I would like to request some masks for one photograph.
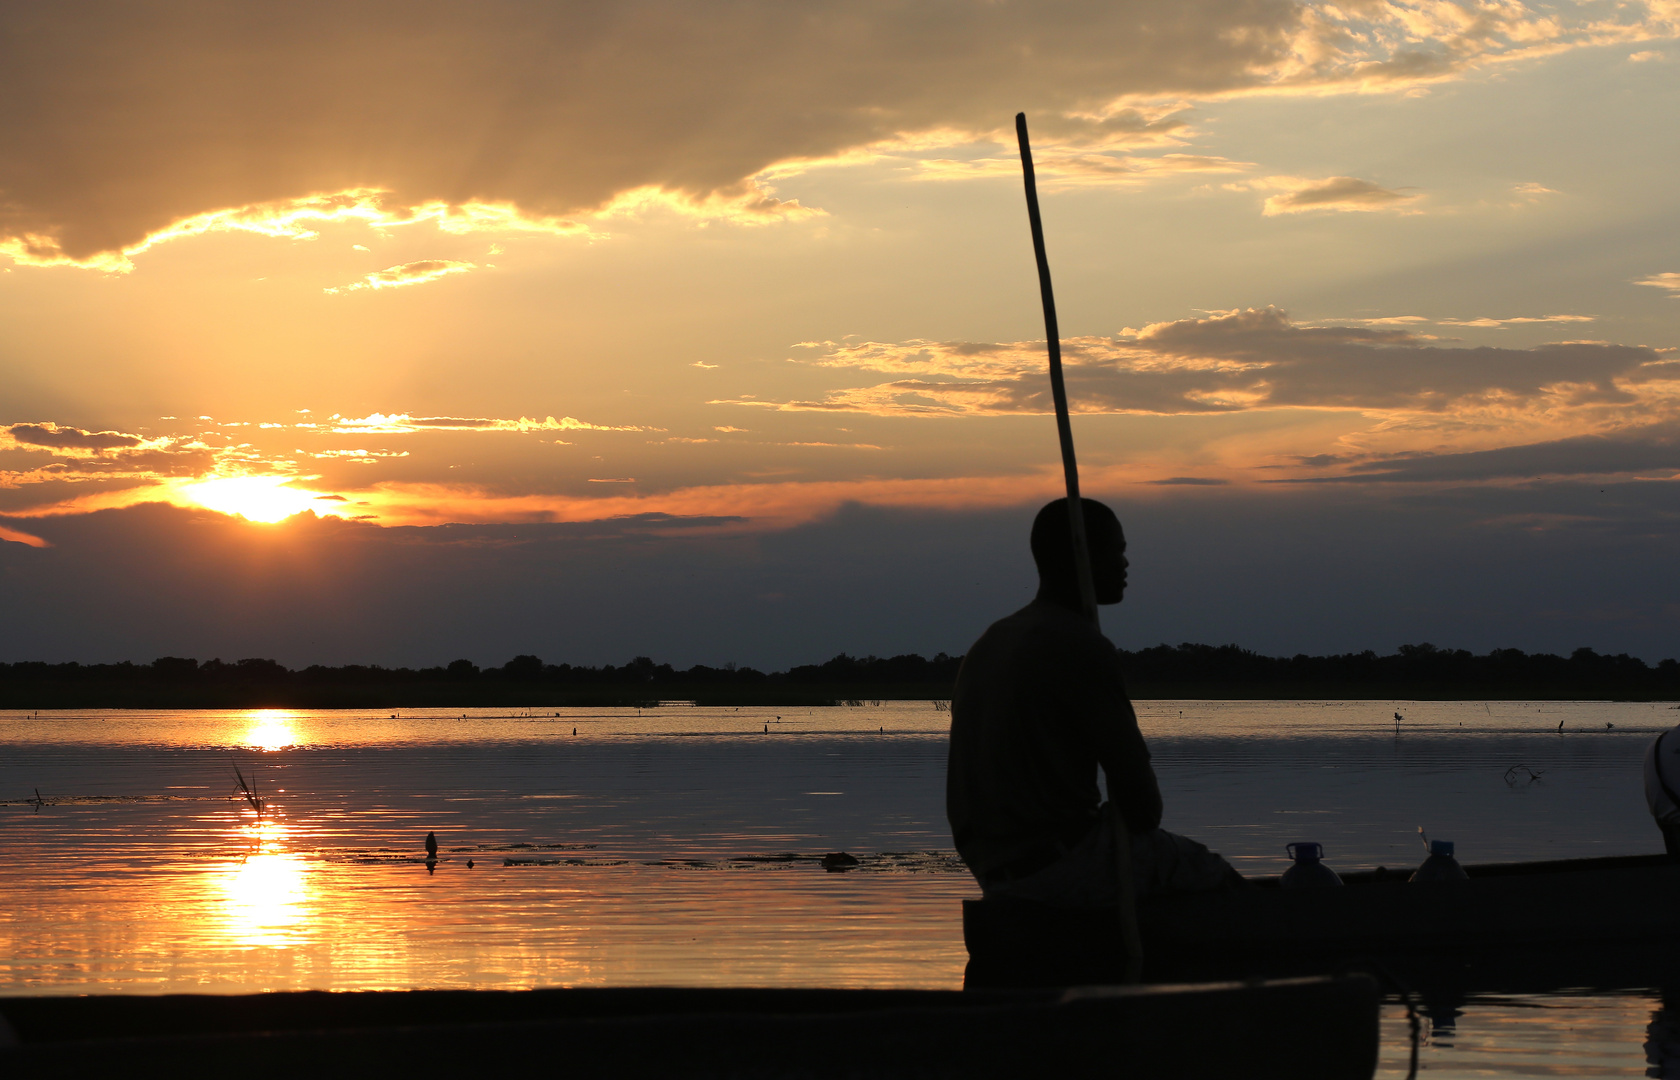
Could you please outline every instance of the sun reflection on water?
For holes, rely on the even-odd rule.
[[[299,855],[282,849],[285,829],[273,821],[264,821],[243,829],[253,845],[250,853],[226,869],[220,881],[227,934],[237,944],[248,947],[284,947],[301,940],[309,919],[308,904],[311,898],[308,864]]]
[[[295,714],[285,710],[273,709],[253,710],[247,717],[248,727],[244,735],[244,742],[247,747],[268,751],[278,750],[296,745],[297,737],[292,724]]]

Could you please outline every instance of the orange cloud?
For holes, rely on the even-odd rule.
[[[0,464],[0,512],[35,515],[57,508],[80,511],[122,507],[160,500],[186,506],[251,508],[253,519],[269,520],[302,507],[341,516],[356,516],[362,509],[313,505],[309,500],[328,496],[310,485],[321,478],[311,470],[324,469],[353,491],[368,482],[347,476],[341,466],[394,467],[406,474],[452,468],[448,438],[499,432],[527,436],[540,433],[659,433],[665,429],[649,426],[600,424],[570,416],[534,418],[458,417],[374,413],[369,415],[283,423],[197,418],[202,427],[196,432],[150,435],[113,431],[96,432],[48,421],[0,425],[0,450],[12,455]],[[447,439],[427,441],[420,460],[412,460],[416,451],[344,444],[347,437],[367,435],[401,436],[435,432]],[[525,440],[548,451],[571,442],[546,438]],[[507,440],[497,453],[518,455],[517,440]],[[299,437],[315,441],[297,447]]]
[[[540,420],[524,417],[513,419],[440,417],[413,417],[407,414],[390,414],[374,413],[362,418],[345,418],[334,414],[329,427],[336,433],[375,434],[404,434],[425,431],[582,431],[647,432],[664,430],[659,428],[630,425],[615,426],[594,424],[567,415],[557,420],[552,415]],[[310,423],[299,427],[316,427]]]
[[[140,436],[112,431],[92,432],[73,427],[63,427],[51,421],[40,424],[18,423],[2,429],[13,443],[20,446],[48,449],[57,452],[82,452],[99,453],[105,451],[134,448],[142,445],[144,441]]]
[[[104,510],[160,502],[240,516],[256,522],[275,522],[303,512],[393,526],[455,523],[582,522],[645,514],[741,518],[731,528],[781,527],[814,520],[850,501],[892,506],[956,509],[1011,505],[1053,490],[1060,482],[1059,471],[1040,470],[1027,474],[926,479],[871,478],[829,481],[794,481],[690,486],[662,492],[588,495],[542,493],[508,494],[478,485],[388,482],[376,484],[347,498],[311,489],[306,480],[281,475],[224,477],[161,483],[139,488],[93,492],[39,506],[7,511],[14,520]],[[1148,467],[1111,468],[1093,467],[1084,472],[1091,486],[1114,485],[1152,476]],[[635,483],[633,477],[591,479],[608,490]]]
[[[1146,156],[1051,151],[1046,153],[1035,153],[1035,173],[1044,187],[1092,187],[1133,184],[1174,175],[1236,173],[1251,167],[1251,163],[1233,161],[1221,157],[1180,153]],[[1019,157],[988,157],[974,160],[928,159],[917,162],[914,178],[926,180],[1006,179],[1019,183],[1021,166]]]
[[[1286,177],[1270,177],[1266,182],[1267,186],[1287,188],[1284,193],[1266,198],[1262,214],[1269,216],[1317,211],[1350,211],[1363,212],[1402,209],[1417,201],[1422,196],[1386,189],[1370,181],[1352,177],[1338,176],[1320,180],[1308,180]]]
[[[0,526],[0,541],[8,541],[38,548],[44,548],[53,546],[49,542],[40,537],[3,526]]]
[[[1402,326],[1416,317],[1370,320],[1365,327],[1298,325],[1276,307],[1226,312],[1203,318],[1158,323],[1113,338],[1081,337],[1062,341],[1070,397],[1083,412],[1148,412],[1171,415],[1230,413],[1279,408],[1351,410],[1386,416],[1484,414],[1514,417],[1639,406],[1666,414],[1680,410],[1671,362],[1653,348],[1565,341],[1526,349],[1444,348]],[[794,361],[812,367],[846,369],[851,376],[893,376],[868,385],[843,387],[812,400],[719,399],[716,403],[790,411],[849,412],[909,416],[995,415],[1050,412],[1042,342],[985,343],[912,341],[904,343],[807,343],[824,351]],[[1589,316],[1565,315],[1474,321],[1473,326],[1589,321]]]
[[[790,526],[820,518],[848,502],[920,508],[958,509],[1012,505],[1037,497],[1055,497],[1060,470],[1039,470],[1028,474],[930,479],[870,479],[806,482],[799,481],[691,486],[659,493],[602,495],[588,497],[540,494],[506,495],[471,486],[382,483],[364,494],[383,525],[513,522],[578,522],[655,513],[683,517],[731,517],[745,520],[722,528],[740,529]],[[1097,487],[1126,482],[1135,470],[1088,469],[1087,480]],[[630,483],[629,479],[607,479],[601,483]]]
[[[316,193],[207,211],[174,221],[116,249],[81,255],[66,250],[60,239],[44,235],[20,238],[0,238],[0,252],[20,265],[43,266],[74,265],[116,273],[132,272],[132,258],[162,243],[215,233],[241,233],[301,241],[314,240],[321,226],[354,221],[379,230],[427,223],[450,235],[477,232],[532,233],[585,238],[598,236],[585,225],[568,219],[529,214],[508,203],[465,202],[456,206],[435,200],[410,206],[396,204],[390,191],[368,188],[354,188],[330,193]]]
[[[1515,317],[1499,319],[1484,316],[1467,320],[1447,319],[1439,320],[1437,325],[1448,326],[1487,328],[1502,328],[1509,325],[1544,323],[1569,323],[1595,321],[1594,316],[1560,314],[1534,317]]]
[[[324,288],[326,294],[340,294],[363,290],[378,290],[423,284],[453,274],[469,272],[477,268],[476,264],[463,261],[433,259],[414,261],[367,274],[362,280],[342,286]]]

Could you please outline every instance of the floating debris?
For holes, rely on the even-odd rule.
[[[535,858],[520,858],[508,857],[503,860],[504,867],[530,866],[555,866],[560,865],[602,867],[628,865],[630,860],[588,860],[577,858],[553,859]]]
[[[0,800],[0,806],[11,805],[58,806],[81,805],[93,805],[109,803],[219,802],[225,802],[226,796],[127,795],[99,795],[55,796],[51,799],[44,799],[37,790],[36,796],[9,800]]]

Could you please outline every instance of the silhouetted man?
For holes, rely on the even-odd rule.
[[[947,810],[956,846],[988,897],[1007,895],[1061,906],[1106,907],[1118,900],[1118,858],[1115,816],[1101,807],[1096,770],[1101,765],[1111,800],[1125,818],[1136,892],[1217,889],[1242,881],[1228,863],[1195,841],[1160,830],[1162,800],[1146,746],[1124,685],[1115,648],[1081,612],[1066,499],[1044,506],[1033,523],[1031,545],[1041,584],[1033,603],[992,625],[967,653],[954,691],[947,785]],[[1118,518],[1103,504],[1085,498],[1083,506],[1098,604],[1118,604],[1126,586],[1125,540]]]

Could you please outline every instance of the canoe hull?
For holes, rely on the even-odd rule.
[[[958,1077],[1113,1074],[1144,1078],[1228,1077],[1231,1073],[1230,1048],[1240,1048],[1243,1075],[1298,1080],[1365,1080],[1376,1064],[1379,994],[1371,980],[1356,977],[1170,987],[1100,987],[1053,992],[593,990],[490,993],[278,994],[223,998],[184,995],[165,998],[0,999],[0,1014],[10,1018],[23,1044],[0,1052],[0,1069],[17,1076],[173,1076],[231,1072],[243,1077],[408,1075],[455,1077],[528,1070],[622,1077]],[[1311,1060],[1301,1057],[1298,1025],[1306,1019],[1317,1034]],[[1228,1052],[1210,1056],[1210,1032]]]
[[[1473,991],[1530,992],[1576,986],[1623,987],[1664,985],[1680,967],[1680,865],[1664,856],[1469,866],[1469,881],[1413,885],[1397,874],[1350,873],[1341,888],[1282,890],[1273,878],[1239,891],[1148,898],[1139,909],[1148,981],[1270,977],[1363,968],[1393,975],[1396,985],[1453,985]],[[969,986],[1042,985],[1082,971],[1045,970],[1043,957],[1057,957],[1103,976],[1123,970],[1119,932],[1114,913],[968,901],[964,909],[965,939],[970,947]]]
[[[1476,949],[1607,945],[1658,940],[1679,935],[1680,865],[1664,856],[1470,867],[1470,881],[1409,884],[1398,874],[1375,880],[1355,878],[1344,888],[1299,889],[1256,888],[1230,894],[1186,895],[1143,906],[1142,927],[1146,943],[1164,951],[1226,955],[1284,950],[1316,954],[1383,953],[1415,951],[1462,952]]]

